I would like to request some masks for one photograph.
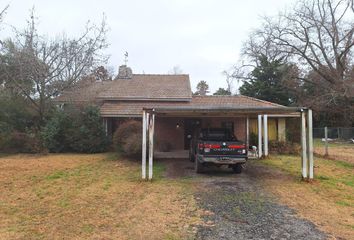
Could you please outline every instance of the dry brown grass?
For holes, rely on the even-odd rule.
[[[300,216],[312,221],[333,238],[344,239],[354,239],[354,165],[346,162],[336,161],[319,158],[315,159],[315,174],[316,180],[310,183],[302,182],[299,176],[300,172],[300,158],[293,156],[273,156],[268,159],[255,164],[260,164],[270,166],[274,169],[269,173],[263,175],[262,177],[267,189],[279,197],[281,202],[297,210]]]
[[[350,145],[342,145],[344,146],[338,145],[329,147],[328,154],[329,154],[328,158],[336,160],[346,161],[354,164],[354,144]],[[316,146],[315,149],[315,153],[316,153],[323,156],[324,154],[325,156],[325,149],[323,145],[319,146]]]
[[[139,181],[139,175],[140,171],[139,164],[123,160],[109,159],[107,154],[86,155],[82,154],[57,154],[44,156],[24,155],[5,156],[0,158],[0,239],[183,239],[188,238],[193,235],[192,227],[200,221],[199,212],[196,208],[189,182],[169,180],[158,178],[153,183]],[[154,172],[159,173],[159,165]]]

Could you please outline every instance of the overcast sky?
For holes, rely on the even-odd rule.
[[[109,47],[107,51],[111,56],[108,65],[113,66],[116,72],[118,68],[123,62],[125,50],[129,53],[128,65],[132,68],[133,73],[167,73],[175,66],[179,66],[183,72],[189,74],[194,89],[199,80],[207,80],[212,92],[221,87],[226,87],[225,77],[222,75],[222,71],[230,69],[238,60],[242,45],[251,30],[259,25],[260,16],[275,14],[290,4],[295,0],[146,0],[110,0],[55,0],[0,0],[0,8],[10,4],[4,23],[20,28],[24,28],[30,10],[34,5],[36,13],[39,18],[39,33],[54,37],[64,32],[71,36],[83,31],[85,23],[89,20],[99,23],[104,12],[110,29],[108,36]]]

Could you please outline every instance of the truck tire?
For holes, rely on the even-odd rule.
[[[204,165],[203,167],[202,163],[199,162],[198,159],[193,160],[195,161],[195,169],[196,173],[203,173],[204,171]]]
[[[237,174],[243,173],[242,172],[242,164],[237,164],[233,166],[232,165],[233,172]]]

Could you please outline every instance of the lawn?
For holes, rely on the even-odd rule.
[[[279,197],[280,201],[289,206],[296,209],[301,216],[312,221],[322,229],[336,238],[353,239],[354,233],[354,164],[346,161],[332,160],[321,158],[315,158],[315,180],[309,183],[303,182],[300,177],[300,172],[301,166],[300,157],[294,156],[288,156],[276,155],[264,160],[251,162],[252,164],[264,166],[276,170],[263,176],[264,183],[269,190]]]
[[[329,142],[328,147],[328,154],[329,154],[328,158],[336,160],[345,161],[349,162],[354,164],[354,145],[353,143],[345,142]],[[314,147],[315,153],[321,156],[325,155],[325,143],[323,142],[319,139],[315,139],[314,143]]]
[[[163,165],[154,164],[154,182],[140,181],[140,164],[109,153],[104,154],[90,154],[4,155],[0,157],[0,239],[193,239],[198,225],[203,224],[201,219],[204,213],[202,209],[198,209],[194,195],[198,184],[211,177],[207,175],[199,175],[195,177],[179,177],[172,179],[161,177],[165,170]],[[272,155],[268,159],[249,161],[244,177],[251,178],[258,184],[262,184],[283,203],[297,210],[299,215],[314,222],[321,229],[338,238],[351,239],[354,234],[354,165],[346,161],[337,161],[315,157],[315,181],[308,183],[300,180],[300,156]],[[232,179],[238,180],[237,176],[231,175]]]
[[[122,159],[110,154],[51,154],[49,155],[12,155],[0,157],[0,239],[146,239],[187,239],[195,234],[193,226],[199,222],[199,214],[194,201],[190,183],[186,180],[170,180],[159,177],[164,168],[159,165],[155,166],[156,179],[151,183],[140,180],[140,163]]]

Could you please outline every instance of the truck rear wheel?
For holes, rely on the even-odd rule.
[[[238,174],[242,173],[242,164],[237,164],[233,166],[232,167],[232,168],[234,172],[234,173]]]
[[[204,171],[204,165],[203,167],[202,163],[199,162],[197,158],[193,161],[195,161],[195,169],[196,173],[203,173]]]

